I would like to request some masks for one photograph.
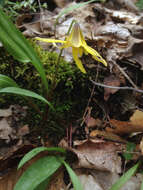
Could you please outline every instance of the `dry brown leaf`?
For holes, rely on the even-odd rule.
[[[121,121],[113,119],[110,120],[110,124],[113,128],[106,127],[106,131],[115,133],[120,135],[129,134],[135,132],[143,132],[143,121],[142,116],[143,118],[143,112],[141,112],[138,110],[136,110],[136,111],[131,118],[131,121],[127,122],[129,121]]]
[[[2,157],[0,157],[0,172],[2,176],[3,172],[5,175],[5,171],[10,170],[14,167],[17,167],[18,162],[20,158],[21,157],[33,148],[34,148],[34,145],[30,144],[30,143],[28,144],[24,143],[26,144],[22,144],[17,146],[16,145],[10,148],[9,151],[9,152]]]
[[[99,138],[98,137],[111,141],[122,143],[124,143],[128,142],[117,135],[113,133],[105,131],[95,130],[94,130],[90,133],[90,137],[93,138],[97,138],[95,137]]]
[[[0,120],[0,139],[5,140],[7,144],[8,143],[9,143],[11,139],[15,139],[16,137],[16,133],[15,129],[11,127],[7,119],[6,118],[2,118],[4,119]]]
[[[120,82],[119,78],[115,77],[117,76],[111,75],[109,76],[104,78],[104,84],[110,86],[115,86],[119,87],[120,86]],[[112,94],[113,94],[117,92],[118,90],[118,89],[104,88],[104,99],[106,102],[109,98],[111,93]]]
[[[138,110],[136,110],[133,115],[130,119],[129,123],[128,121],[120,121],[112,119],[110,121],[111,126],[115,127],[113,128],[111,128],[107,127],[106,130],[107,131],[115,133],[120,135],[133,133],[134,132],[143,132],[143,112],[142,112]]]
[[[143,156],[143,137],[142,140],[141,139],[139,147],[140,149]]]
[[[130,119],[131,123],[137,125],[142,125],[143,127],[143,112],[139,110],[136,110],[133,115]]]
[[[101,26],[97,29],[95,34],[98,35],[113,36],[115,36],[113,37],[121,40],[128,40],[128,39],[130,35],[130,31],[129,33],[128,29],[125,28],[118,24],[114,24],[113,22],[108,22],[106,25],[102,26]]]
[[[29,126],[27,125],[22,126],[24,127],[19,128],[18,133],[17,131],[18,136],[23,136],[27,134],[29,134],[30,130],[29,132]]]
[[[90,116],[89,118],[85,120],[86,126],[90,128],[91,127],[93,127],[98,126],[98,128],[101,124],[103,122],[99,119],[94,119],[94,118]]]
[[[117,151],[121,151],[122,147],[122,146],[116,143],[110,142],[106,142],[102,140],[97,140],[91,141],[92,140],[88,140],[84,141],[79,145],[78,145],[76,149],[72,149],[76,154],[79,160],[78,165],[75,166],[78,168],[87,168],[100,170],[105,171],[115,172],[120,173],[121,171],[121,158],[118,156]]]
[[[13,190],[14,186],[19,178],[28,167],[40,158],[48,155],[48,152],[45,151],[40,153],[29,161],[21,168],[18,170],[16,169],[19,161],[21,157],[35,147],[31,144],[27,145],[25,145],[20,147],[8,156],[11,156],[7,158],[2,158],[4,159],[0,160],[0,190]],[[63,179],[63,170],[59,170],[55,173],[54,177],[51,180],[51,184],[49,188],[46,189],[49,190],[54,190],[58,189],[58,185],[62,190],[62,188],[65,189],[65,185]]]
[[[133,0],[129,1],[131,0],[117,0],[117,2],[121,4],[121,5],[126,7],[128,9],[132,11],[138,12],[138,8],[136,6],[134,1]]]
[[[12,111],[10,106],[8,109],[0,109],[0,117],[8,117],[12,115]]]
[[[61,1],[57,0],[54,0],[54,1],[59,8],[64,8],[67,4],[69,1],[70,0],[59,0]]]

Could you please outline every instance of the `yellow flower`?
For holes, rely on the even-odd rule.
[[[62,40],[49,39],[41,38],[37,37],[36,39],[44,42],[53,43],[63,43],[62,47],[60,48],[65,48],[72,47],[72,50],[73,58],[78,68],[84,73],[86,73],[85,69],[84,68],[80,59],[84,52],[86,54],[90,53],[93,57],[96,60],[102,63],[106,66],[107,66],[107,62],[102,58],[98,52],[89,46],[87,44],[84,38],[81,30],[79,24],[75,23],[71,32],[69,36],[66,37],[66,40],[62,41]]]

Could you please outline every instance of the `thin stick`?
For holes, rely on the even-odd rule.
[[[57,62],[56,63],[55,69],[54,78],[51,85],[51,89],[49,93],[47,94],[47,98],[45,98],[49,101],[53,100],[52,99],[53,93],[54,93],[54,89],[55,89],[57,84],[56,82],[56,78],[58,78],[58,72],[60,60],[63,52],[63,47],[60,51]],[[47,120],[49,112],[49,106],[46,106],[45,108],[45,112],[43,116],[43,125],[46,120]],[[72,21],[70,25],[67,34],[66,32],[66,36],[69,35],[70,32],[74,23],[77,21],[73,20]],[[65,38],[66,40],[66,37]]]
[[[113,63],[120,71],[125,77],[132,85],[134,88],[138,89],[138,88],[135,84],[127,74],[119,65],[114,62]]]
[[[87,113],[89,105],[93,96],[95,88],[96,85],[94,84],[89,98],[88,102],[83,115],[81,124],[79,125],[82,126],[83,125],[85,121],[85,117]],[[97,68],[96,79],[95,78],[96,82],[98,77],[99,72],[99,68],[98,66]],[[99,66],[99,64],[97,65]]]
[[[40,11],[40,27],[43,32],[43,20],[42,15],[43,17],[43,11],[41,5],[40,0],[38,0],[39,7]]]
[[[101,87],[114,89],[125,90],[130,90],[135,91],[141,93],[143,93],[143,90],[136,88],[125,86],[123,87],[111,86],[99,83],[96,82],[91,79],[90,80],[91,82],[96,85]]]

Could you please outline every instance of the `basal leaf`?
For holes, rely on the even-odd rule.
[[[58,147],[48,147],[50,148],[44,147],[39,147],[35,148],[31,151],[26,154],[21,160],[18,166],[18,169],[22,167],[25,163],[31,159],[39,153],[43,151],[54,151],[64,153],[66,152],[65,149]]]
[[[45,180],[37,186],[34,190],[46,190],[48,184],[50,180],[50,178],[48,178]]]
[[[110,190],[120,190],[121,187],[134,175],[140,163],[139,162],[131,168],[123,175],[121,177],[111,188]]]
[[[0,89],[0,93],[9,93],[18,95],[30,97],[38,99],[47,104],[53,109],[52,105],[48,102],[45,98],[38,94],[29,90],[24,89],[17,87],[6,87],[8,88],[4,88]]]
[[[83,188],[77,176],[73,170],[71,168],[65,161],[60,159],[61,161],[64,165],[65,166],[70,177],[74,188],[74,190],[83,190]]]
[[[139,0],[136,2],[136,6],[141,10],[143,9],[143,0]]]
[[[41,63],[39,58],[32,47],[28,42],[26,39],[22,34],[15,26],[5,14],[2,10],[2,8],[0,8],[0,40],[9,53],[16,59],[22,62],[31,62],[40,74],[41,78],[46,89],[48,90],[48,83],[46,77],[46,76],[42,63]]]
[[[1,88],[12,87],[10,86],[14,87],[18,87],[18,86],[15,81],[8,77],[8,76],[0,74],[0,90]]]
[[[14,188],[14,190],[34,190],[37,186],[43,182],[48,178],[60,167],[62,163],[54,156],[47,156],[42,158],[41,158],[30,166],[23,174],[20,178],[16,184]]]
[[[142,181],[140,190],[143,190],[143,183]]]

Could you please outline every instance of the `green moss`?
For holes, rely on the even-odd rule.
[[[57,82],[56,83],[54,90],[52,94],[51,101],[55,108],[55,112],[50,112],[50,113],[47,123],[48,129],[51,133],[53,127],[53,132],[61,126],[66,124],[64,123],[69,123],[73,118],[75,119],[81,117],[83,111],[86,105],[87,101],[89,97],[89,87],[87,83],[88,76],[81,73],[75,64],[70,63],[61,58],[58,67],[57,71],[57,66],[58,54],[54,52],[45,51],[33,40],[28,40],[31,44],[40,58],[43,65],[45,69],[47,78],[49,82],[49,87],[50,85],[52,90],[53,81]],[[17,61],[4,50],[4,48],[1,48],[0,55],[0,73],[7,75],[11,77],[23,88],[27,89],[32,90],[40,94],[41,92],[41,80],[39,75],[31,63],[20,63]],[[15,97],[8,95],[6,99],[5,96],[0,96],[0,102],[4,105],[12,104],[17,103],[20,98]],[[36,125],[41,122],[38,116],[31,110],[31,115],[29,119],[30,125]],[[45,105],[41,104],[40,102],[36,102],[40,108],[41,111],[44,110]],[[22,105],[27,103],[23,99]],[[64,130],[63,129],[61,133],[62,135]]]
[[[61,57],[60,62],[58,66],[57,66],[58,54],[54,52],[51,52],[43,50],[41,46],[37,45],[35,41],[34,40],[30,40],[30,42],[34,48],[40,58],[40,59],[43,64],[44,65],[47,77],[51,84],[54,80],[55,81],[57,85],[62,81],[63,82],[65,82],[65,86],[68,87],[73,88],[73,83],[76,78],[76,74],[82,76],[80,72],[75,65],[73,65],[70,63],[66,61],[62,58]],[[58,70],[57,68],[58,67]]]

